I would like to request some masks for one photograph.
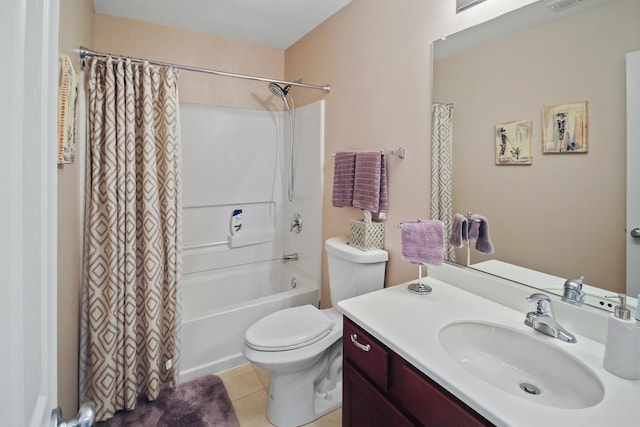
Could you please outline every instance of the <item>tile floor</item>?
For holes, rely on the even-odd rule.
[[[223,381],[233,405],[241,427],[273,427],[266,417],[266,412],[268,399],[269,383],[268,374],[262,369],[252,364],[246,364],[239,367],[218,374]],[[304,426],[311,427],[341,427],[342,409],[338,409]]]

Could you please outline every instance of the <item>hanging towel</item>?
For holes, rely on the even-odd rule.
[[[484,253],[490,254],[494,253],[494,248],[489,235],[489,225],[487,220],[484,216],[477,214],[472,214],[467,236],[467,217],[457,213],[454,216],[452,224],[452,231],[448,242],[453,246],[458,247],[462,247],[467,240],[470,242],[476,242],[475,249]]]
[[[467,221],[466,217],[460,214],[456,213],[453,218],[451,235],[450,236],[449,243],[453,246],[458,248],[462,247],[467,238],[466,233],[466,227]]]
[[[332,202],[334,207],[349,207],[353,206],[354,179],[355,171],[355,151],[350,151],[348,152],[337,152],[335,156],[333,189]]]
[[[478,241],[481,222],[474,213],[471,217],[471,220],[468,225],[468,235],[465,237],[465,233],[463,231],[463,238],[465,238],[470,242],[474,242]]]
[[[489,225],[487,220],[484,216],[477,214],[472,214],[471,217],[472,222],[469,231],[469,237],[470,241],[476,241],[475,247],[478,251],[489,254],[494,253],[494,248],[489,235]]]
[[[60,53],[58,61],[58,131],[58,164],[75,163],[76,149],[76,129],[78,82],[77,74],[68,55]]]
[[[388,200],[386,170],[386,163],[383,152],[379,150],[369,151],[357,152],[355,156],[355,171],[353,201],[353,207],[359,208],[373,212],[387,212],[388,208]]]
[[[444,222],[437,220],[428,220],[424,221],[414,221],[402,222],[401,227],[402,255],[404,259],[409,261],[414,264],[427,264],[437,266],[442,265],[444,260],[445,244],[445,231]]]
[[[379,213],[387,213],[389,206],[388,191],[387,176],[386,157],[383,153],[381,156],[381,175],[380,188],[379,209]],[[382,216],[379,217],[382,219]]]

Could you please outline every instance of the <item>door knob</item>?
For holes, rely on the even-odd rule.
[[[631,237],[635,238],[636,239],[640,238],[640,228],[636,227],[637,228],[633,228],[630,233]]]
[[[95,411],[95,405],[91,402],[81,404],[78,414],[76,418],[67,420],[63,419],[61,407],[56,408],[52,411],[50,427],[90,427],[94,425],[96,412]]]

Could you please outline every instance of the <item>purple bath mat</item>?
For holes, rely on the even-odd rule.
[[[135,409],[131,411],[118,411],[112,419],[102,422],[96,423],[97,427],[122,427],[126,426],[147,427],[240,427],[231,402],[221,379],[214,375],[208,375],[179,385],[175,388],[162,390],[157,400],[150,402],[143,396],[139,397]]]

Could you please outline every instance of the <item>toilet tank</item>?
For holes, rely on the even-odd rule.
[[[339,301],[384,288],[384,283],[386,263],[388,259],[387,251],[380,249],[373,249],[366,252],[348,245],[348,239],[344,237],[333,237],[325,241],[328,263],[330,292],[332,305],[336,305]]]

